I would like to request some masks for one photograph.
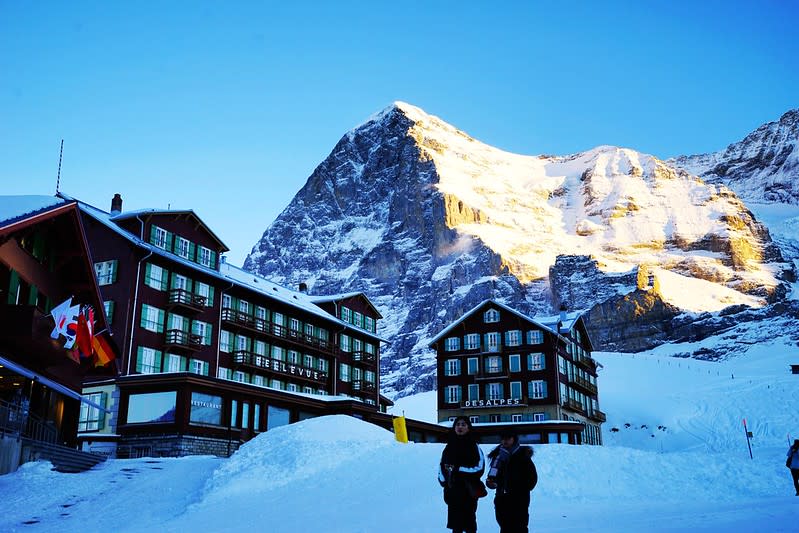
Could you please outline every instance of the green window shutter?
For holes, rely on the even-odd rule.
[[[28,305],[30,305],[35,306],[37,302],[38,296],[38,290],[36,286],[31,284],[28,297]]]
[[[171,330],[176,329],[174,326],[174,315],[173,313],[169,313],[167,317],[167,325],[166,327],[167,331]]]
[[[142,304],[140,320],[140,327],[145,328],[146,326],[147,320],[148,310],[150,306],[147,304]]]
[[[113,322],[114,308],[115,301],[105,301],[104,305],[106,316],[107,321],[109,325]]]
[[[150,281],[151,275],[151,271],[152,265],[148,261],[145,265],[145,284],[149,286],[150,286],[151,280]]]
[[[164,311],[159,309],[158,312],[158,323],[157,332],[159,333],[163,333],[164,329]]]
[[[177,275],[174,271],[171,275],[171,283],[169,286],[170,289],[175,289],[176,287],[176,283],[177,279],[176,277]]]
[[[208,301],[207,306],[209,307],[213,307],[214,297],[214,288],[213,286],[209,286]]]
[[[14,270],[11,270],[10,275],[9,289],[7,303],[11,305],[16,304],[16,296],[19,289],[20,282],[18,273]]]
[[[163,355],[161,351],[157,350],[155,350],[154,365],[157,372],[163,371],[162,370],[162,365]]]
[[[216,267],[216,262],[217,256],[216,252],[211,251],[210,254],[210,268],[215,269]]]
[[[174,238],[174,234],[171,232],[166,232],[166,249],[170,251],[174,251],[173,248],[175,239]]]
[[[111,283],[113,283],[117,281],[118,266],[118,260],[113,260],[111,263]]]
[[[211,324],[207,324],[206,323],[204,344],[207,345],[211,345],[212,339],[212,329],[213,329]]]
[[[208,376],[209,374],[209,363],[204,361],[202,364],[202,371],[203,375]]]
[[[196,261],[196,245],[194,242],[190,242],[189,245],[189,255],[188,259],[192,261]]]
[[[136,368],[136,372],[142,373],[142,358],[143,348],[144,347],[140,346],[137,349]]]
[[[149,242],[152,244],[156,244],[156,227],[155,225],[151,225],[150,230],[151,228]]]
[[[194,283],[195,282],[191,279],[187,279],[187,286],[186,288],[187,292],[191,293],[193,289]]]
[[[166,290],[168,287],[168,282],[169,274],[168,270],[162,268],[161,275],[160,286],[160,290]]]
[[[105,423],[105,411],[98,411],[98,430],[104,429]],[[100,398],[99,405],[103,407],[107,406],[107,392],[100,392]]]

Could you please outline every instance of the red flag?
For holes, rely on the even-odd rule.
[[[90,357],[92,354],[92,340],[93,318],[93,311],[90,306],[78,315],[76,338],[77,349],[78,347],[81,357]]]
[[[110,362],[115,359],[115,354],[109,342],[102,333],[92,338],[92,344],[95,354],[95,366],[98,367],[107,365]]]

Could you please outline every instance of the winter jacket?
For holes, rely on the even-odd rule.
[[[521,446],[517,443],[511,450],[498,446],[489,453],[491,464],[487,480],[496,484],[496,497],[514,494],[527,494],[535,488],[538,479],[536,468],[532,460],[533,450],[528,446]]]
[[[473,532],[477,530],[476,518],[477,500],[470,495],[466,483],[471,480],[479,482],[485,467],[485,461],[484,454],[472,437],[468,435],[459,437],[453,434],[443,451],[439,468],[438,478],[439,482],[444,489],[444,500],[448,507],[447,522],[447,528],[457,531]]]
[[[786,457],[791,457],[791,461],[790,466],[791,469],[799,469],[799,449],[795,448],[792,445],[789,449]]]

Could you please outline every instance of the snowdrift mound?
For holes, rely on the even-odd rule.
[[[392,433],[375,425],[344,415],[336,415],[315,418],[270,430],[247,442],[221,467],[216,471],[206,486],[205,493],[207,498],[223,498],[234,497],[241,494],[272,490],[314,477],[373,450],[397,444]]]

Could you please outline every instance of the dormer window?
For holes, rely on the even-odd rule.
[[[484,323],[494,323],[499,322],[500,317],[499,315],[499,311],[495,309],[488,309],[484,314]]]
[[[175,249],[175,253],[181,257],[188,259],[190,258],[190,242],[186,239],[182,237],[178,236],[176,245]]]
[[[202,265],[210,268],[214,268],[213,259],[213,253],[210,249],[200,245],[198,255],[198,262]]]
[[[167,231],[157,226],[152,226],[151,243],[160,248],[164,249],[168,249],[168,235],[169,235]]]

